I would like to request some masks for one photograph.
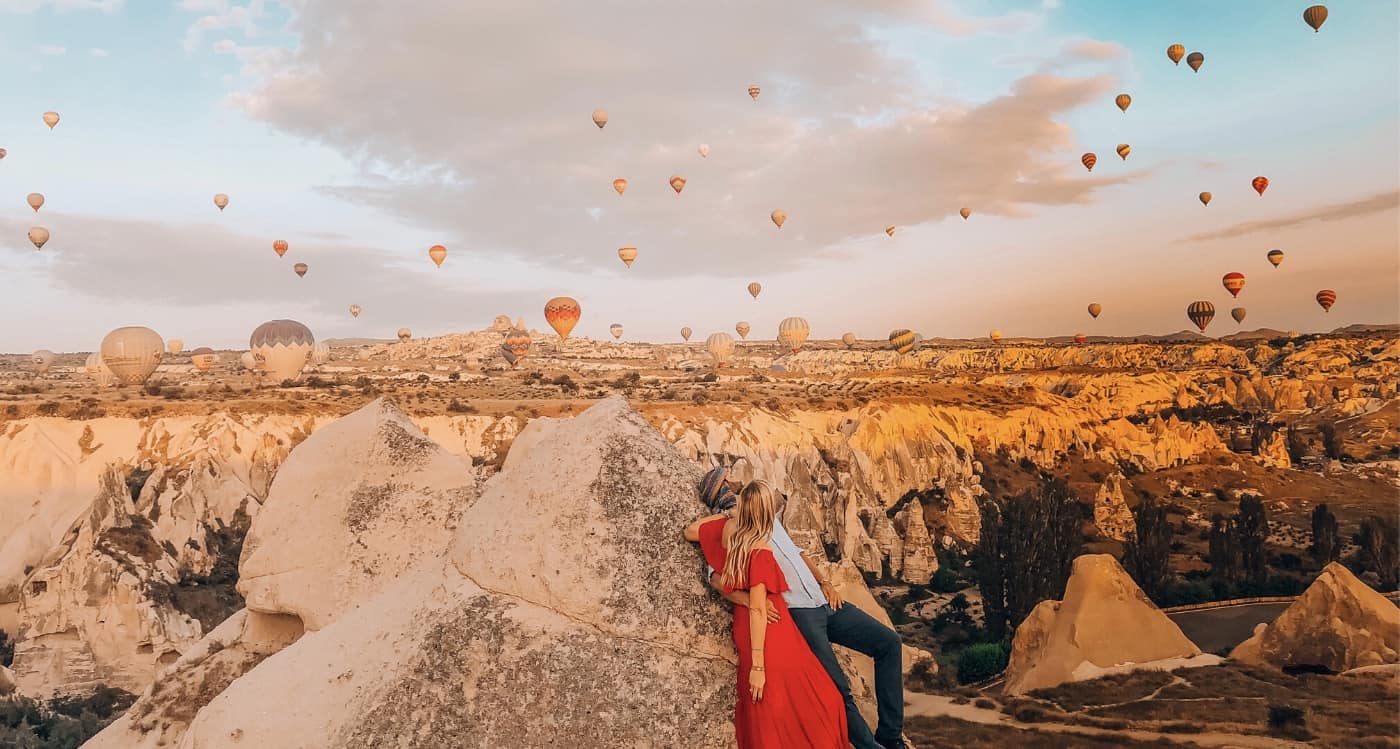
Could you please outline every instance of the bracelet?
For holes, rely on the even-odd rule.
[[[751,666],[751,670],[756,671],[762,672],[766,671],[765,667],[754,665],[756,666]]]

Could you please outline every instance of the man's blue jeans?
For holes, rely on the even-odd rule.
[[[857,749],[880,749],[881,744],[895,745],[902,732],[903,715],[902,648],[898,634],[852,604],[846,603],[837,611],[824,604],[821,608],[788,609],[795,624],[840,691],[845,702],[850,742]],[[875,688],[877,700],[879,725],[873,736],[854,702],[847,677],[841,668],[832,649],[832,643],[857,651],[873,658],[875,663]]]

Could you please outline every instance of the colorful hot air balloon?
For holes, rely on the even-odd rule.
[[[1239,292],[1244,288],[1246,281],[1244,274],[1237,272],[1229,272],[1222,277],[1222,284],[1226,290],[1232,294],[1232,297],[1237,297]]]
[[[220,211],[224,210],[229,203],[229,197],[225,194],[219,193],[213,196],[213,202]]]
[[[1178,65],[1185,54],[1185,49],[1183,45],[1179,44],[1172,44],[1167,49],[1167,56],[1174,64]]]
[[[1283,262],[1285,253],[1277,249],[1271,249],[1266,255],[1267,260],[1276,268]]]
[[[763,287],[757,282],[750,282],[747,287],[748,293],[755,299],[757,299]]]
[[[966,221],[972,214],[972,210],[967,207],[962,207],[959,212],[962,218]]]
[[[608,113],[602,109],[597,109],[592,112],[592,119],[596,126],[601,129],[608,123]]]
[[[609,331],[615,339],[619,339],[622,337],[624,330],[621,324],[615,323],[609,326]]]
[[[0,160],[2,160],[6,157],[8,152],[5,148],[0,148]]]
[[[1087,341],[1087,337],[1082,334],[1075,334],[1074,339],[1075,343],[1079,345],[1084,345]]]
[[[853,332],[845,332],[840,340],[849,348],[852,348],[857,341],[857,338]]]
[[[274,252],[280,257],[284,257],[290,246],[286,240],[278,239],[273,242],[272,245]]]
[[[1097,161],[1097,155],[1091,152],[1085,152],[1081,158],[1081,162],[1088,171],[1092,172],[1092,170]]]
[[[1125,113],[1131,103],[1131,96],[1125,93],[1119,93],[1115,99],[1115,103],[1120,110]]]
[[[750,85],[748,88],[748,93],[752,100],[756,101],[759,97],[761,92],[760,86],[756,85]]]
[[[254,330],[250,336],[250,350],[261,369],[271,375],[274,382],[297,379],[307,363],[315,344],[315,338],[308,327],[298,321],[282,319],[265,322]]]
[[[1118,144],[1115,150],[1122,160],[1126,160],[1131,151],[1130,145],[1125,143]]]
[[[686,178],[679,175],[674,175],[669,179],[669,184],[677,194],[680,194],[687,182]]]
[[[1336,300],[1337,296],[1335,291],[1328,289],[1324,289],[1317,292],[1315,298],[1318,304],[1323,308],[1325,312],[1329,312]]]
[[[891,237],[895,234],[896,227],[892,225],[885,228],[885,233]]]
[[[41,193],[35,192],[33,193],[29,193],[26,197],[26,201],[31,208],[37,213],[44,203],[45,199]]]
[[[442,245],[436,244],[431,246],[428,252],[429,257],[435,264],[439,268],[447,255],[447,249]]]
[[[994,329],[990,331],[988,336],[992,343],[997,344],[1002,340],[1003,336],[1001,331],[997,329]]]
[[[735,329],[742,339],[746,340],[747,336],[751,329],[751,327],[749,323],[745,321],[741,321],[736,324]]]
[[[92,378],[99,387],[107,387],[115,382],[115,376],[102,360],[101,352],[93,352],[85,360],[84,369],[87,375]]]
[[[1304,10],[1303,17],[1304,21],[1316,32],[1320,31],[1320,27],[1324,24],[1328,16],[1328,9],[1322,5],[1313,5]]]
[[[1212,198],[1212,193],[1206,191],[1199,194],[1198,198],[1203,205],[1207,207]]]
[[[581,307],[577,301],[568,297],[557,297],[549,300],[544,307],[544,314],[547,321],[560,337],[561,341],[566,339],[581,317]]]
[[[1091,317],[1095,319],[1099,316],[1102,310],[1102,305],[1098,303],[1092,303],[1088,305],[1087,310]]]
[[[406,327],[401,327],[396,333],[398,340],[402,343],[406,343],[410,341],[412,337],[412,333],[410,329]]]
[[[531,338],[528,332],[520,327],[512,327],[505,335],[502,346],[503,351],[509,354],[508,360],[513,366],[528,354],[531,346]]]
[[[309,269],[309,266],[305,263],[299,263],[294,264],[294,272],[300,277],[304,277]]]
[[[912,331],[905,329],[896,329],[889,334],[888,339],[891,349],[902,355],[909,353],[914,349],[915,335]]]
[[[1194,72],[1198,72],[1205,60],[1205,58],[1203,54],[1199,52],[1192,52],[1187,57],[1187,64]]]
[[[618,178],[613,180],[612,185],[616,193],[620,195],[624,194],[628,184],[628,180],[624,178]]]
[[[54,111],[48,111],[43,113],[42,118],[43,122],[52,130],[59,123],[60,115]]]
[[[687,326],[680,329],[680,333],[683,340],[688,342],[693,332],[691,328]]]
[[[1242,323],[1246,316],[1247,312],[1246,308],[1242,307],[1236,307],[1231,309],[1230,313],[1233,319],[1238,323]]]
[[[705,346],[708,353],[714,358],[717,367],[722,367],[729,362],[735,351],[736,345],[734,339],[726,333],[718,332],[712,334],[706,339]]]
[[[159,334],[147,327],[133,326],[118,328],[108,333],[104,338],[99,349],[103,362],[121,385],[140,385],[154,372],[160,362],[164,347],[164,342]]]
[[[810,334],[810,327],[805,319],[798,317],[789,317],[780,322],[777,338],[779,342],[789,347],[793,353],[797,353]]]
[[[1204,333],[1208,325],[1215,315],[1215,309],[1212,303],[1208,301],[1196,301],[1187,306],[1187,317]]]
[[[776,209],[771,212],[770,217],[772,221],[777,227],[781,229],[787,218],[787,214],[782,209]]]
[[[697,150],[699,154],[703,158],[707,158],[710,152],[710,148],[708,144],[702,143],[698,146]]]
[[[44,227],[33,227],[28,231],[27,235],[30,241],[35,245],[36,249],[41,249],[50,240],[50,232]]]
[[[1263,176],[1257,176],[1251,181],[1252,186],[1261,197],[1269,185],[1269,180]]]
[[[184,344],[181,339],[169,339],[166,343],[166,351],[173,356],[178,356],[183,350]]]
[[[357,304],[351,304],[349,307],[350,314],[352,315],[352,318],[357,318],[361,312],[361,307]]]
[[[617,252],[618,256],[625,265],[630,268],[638,255],[637,248],[630,246],[620,247]]]
[[[202,372],[209,371],[217,361],[217,355],[211,348],[205,347],[199,347],[190,352],[190,359],[192,364],[196,370]]]
[[[36,373],[40,375],[46,374],[50,369],[56,356],[51,350],[37,350],[31,354],[30,361]]]

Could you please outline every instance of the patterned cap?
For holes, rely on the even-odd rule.
[[[736,498],[731,489],[726,485],[725,480],[727,469],[721,466],[712,469],[704,475],[699,484],[699,492],[701,500],[714,512],[720,512],[732,508],[736,503]]]

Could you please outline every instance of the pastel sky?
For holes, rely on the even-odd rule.
[[[1248,0],[1153,3],[1110,0],[900,0],[761,2],[357,0],[0,0],[0,249],[0,351],[92,350],[112,326],[146,325],[189,346],[246,347],[248,332],[268,318],[298,318],[321,337],[390,337],[403,325],[421,336],[482,328],[501,313],[544,329],[543,302],[557,294],[577,297],[585,311],[576,333],[602,339],[615,321],[631,340],[674,341],[683,325],[702,336],[748,320],[756,337],[772,338],[782,317],[805,316],[817,337],[882,338],[896,326],[948,337],[1158,333],[1187,328],[1186,305],[1209,299],[1220,312],[1208,333],[1231,333],[1230,306],[1248,307],[1245,326],[1310,331],[1400,320],[1400,12],[1396,2],[1335,0],[1320,34],[1302,23],[1303,2]],[[1172,42],[1207,56],[1199,74],[1165,57]],[[1236,302],[1219,283],[1225,272],[1243,271],[1249,282]],[[51,230],[51,242],[37,253],[25,235],[36,224]],[[620,245],[636,245],[641,256],[629,270],[615,256]],[[1322,287],[1339,295],[1329,315],[1312,301]],[[437,242],[450,250],[440,270],[425,254]],[[47,197],[37,217],[24,201],[31,191]],[[1264,258],[1273,247],[1288,253],[1277,271]],[[599,106],[611,114],[603,131],[589,120]],[[1257,174],[1272,181],[1262,198],[1249,185]],[[680,196],[666,184],[673,173],[689,180]],[[40,119],[47,109],[63,116],[51,132]],[[1126,114],[1113,105],[1119,91],[1134,97]],[[1099,156],[1092,174],[1079,165],[1084,151]],[[278,259],[272,240],[287,239],[292,251]],[[768,218],[775,208],[789,216],[781,231]],[[755,279],[765,287],[757,302],[744,289]],[[221,214],[211,200],[218,191],[232,199]],[[610,187],[616,176],[631,183],[621,198]],[[1090,301],[1105,307],[1097,321],[1084,311]]]

